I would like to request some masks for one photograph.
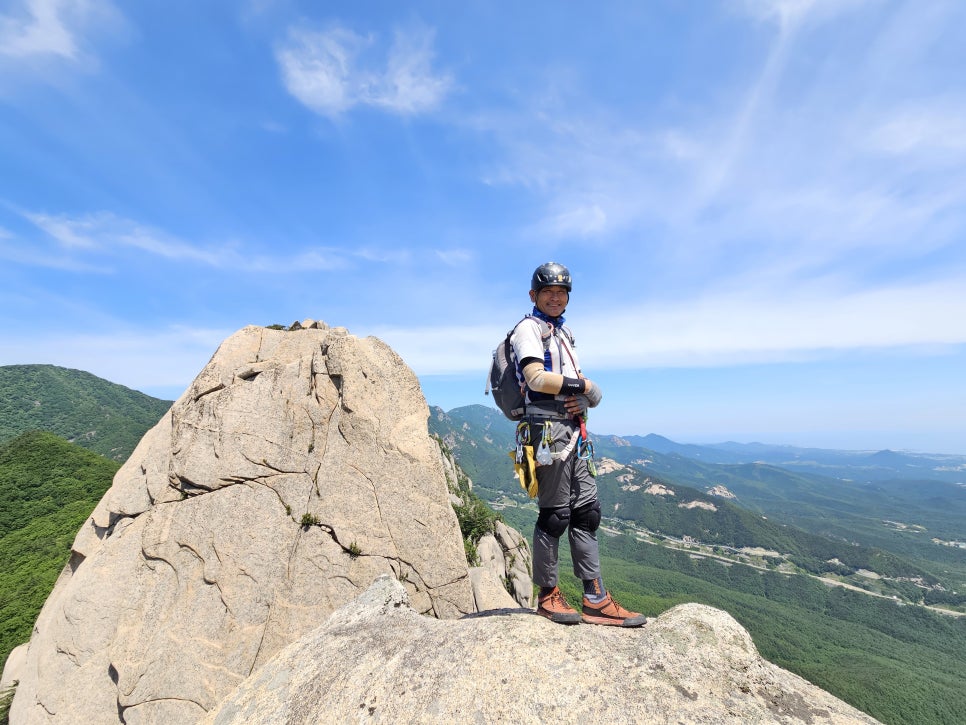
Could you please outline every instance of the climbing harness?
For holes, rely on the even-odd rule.
[[[586,412],[577,417],[579,428],[574,430],[566,446],[558,452],[550,450],[553,444],[551,420],[546,419],[541,422],[524,419],[518,423],[515,436],[516,448],[508,454],[513,461],[515,475],[530,498],[536,497],[538,490],[536,471],[537,467],[550,464],[556,460],[566,460],[576,449],[579,459],[586,460],[590,475],[596,478],[598,474],[594,447],[586,428]],[[538,432],[538,437],[533,434]]]

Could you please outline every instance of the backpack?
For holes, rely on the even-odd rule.
[[[492,391],[494,401],[507,418],[513,421],[520,421],[525,415],[525,393],[517,377],[515,364],[512,358],[512,347],[510,339],[521,319],[506,335],[504,339],[494,350],[484,395],[487,395]],[[549,348],[553,330],[550,324],[542,320],[528,316],[523,319],[536,319],[541,328],[541,337],[545,353]],[[569,341],[573,346],[573,336],[565,325],[562,329],[566,334]]]

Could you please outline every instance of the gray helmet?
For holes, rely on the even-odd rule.
[[[571,276],[568,269],[564,266],[555,262],[549,262],[539,266],[533,273],[531,284],[531,290],[538,291],[544,287],[553,286],[560,286],[565,288],[569,294],[572,289],[572,283]]]

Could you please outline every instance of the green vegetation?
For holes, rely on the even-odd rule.
[[[304,527],[308,527],[318,525],[321,523],[320,519],[315,515],[311,513],[307,512],[303,514],[300,524]]]
[[[472,493],[467,502],[462,505],[454,506],[459,523],[461,532],[464,538],[476,543],[485,535],[493,533],[496,521],[501,520],[500,516],[495,512],[481,499]]]
[[[848,478],[841,479],[802,473],[802,460],[787,468],[759,463],[724,465],[690,459],[676,454],[664,455],[640,447],[616,444],[612,438],[603,438],[596,447],[599,453],[636,468],[648,476],[704,492],[712,486],[723,486],[736,496],[739,507],[769,518],[835,544],[838,553],[817,556],[804,566],[813,571],[825,560],[847,554],[851,569],[866,568],[887,576],[917,577],[928,571],[930,585],[938,581],[948,590],[966,590],[966,550],[937,545],[932,539],[955,540],[963,536],[962,522],[966,516],[966,487],[950,481],[920,479],[927,467],[938,465],[930,456],[900,456],[900,462],[917,478],[889,479],[865,466],[846,468],[839,453],[839,465],[830,469]],[[935,474],[962,478],[966,473],[935,470]],[[882,453],[870,457],[881,461]],[[827,459],[835,452],[824,452]],[[866,480],[873,473],[880,477]]]
[[[462,465],[456,461],[453,452],[441,436],[431,433],[439,446],[443,455],[453,461],[455,467],[457,480],[453,481],[447,473],[447,483],[451,493],[460,499],[460,504],[453,504],[464,543],[464,551],[467,562],[470,566],[480,565],[477,544],[484,535],[495,532],[495,523],[503,518],[490,508],[486,501],[478,496],[471,487],[470,480],[464,471]]]
[[[460,479],[458,493],[462,502],[453,506],[456,513],[464,543],[464,550],[468,564],[473,567],[479,565],[479,557],[477,549],[477,545],[483,536],[494,532],[496,522],[502,520],[501,516],[491,509],[487,503],[473,492],[469,487],[467,477],[460,471]]]
[[[17,681],[13,681],[13,686],[0,691],[0,725],[8,725],[9,719],[9,712],[15,692]]]
[[[902,606],[891,600],[827,585],[805,575],[790,575],[721,561],[636,540],[632,535],[600,536],[605,585],[624,606],[652,617],[681,602],[698,602],[726,610],[747,629],[764,658],[804,678],[889,725],[954,725],[966,720],[966,619],[932,613],[919,606]],[[581,588],[572,574],[567,546],[560,546],[561,589],[571,602],[579,601]],[[537,510],[510,506],[501,512],[508,524],[523,532],[532,529]]]
[[[750,632],[763,657],[803,677],[885,723],[966,723],[966,619],[936,614],[917,606],[902,606],[890,600],[825,585],[810,577],[762,571],[740,565],[731,565],[623,537],[602,537],[603,566],[607,583],[625,605],[653,615],[683,601],[699,602],[727,610]]]
[[[69,559],[71,544],[76,533],[110,485],[119,464],[47,433],[34,431],[24,434],[0,446],[0,663],[4,662],[12,648],[29,639],[33,624],[56,579]]]
[[[619,519],[658,533],[679,537],[688,536],[705,544],[735,548],[760,547],[786,555],[789,563],[806,572],[817,575],[828,573],[850,576],[862,569],[877,572],[883,579],[863,581],[861,577],[852,582],[914,601],[921,601],[924,590],[907,581],[915,578],[925,585],[936,586],[941,580],[929,571],[888,551],[858,544],[853,540],[820,536],[797,527],[771,520],[720,498],[713,497],[695,489],[649,477],[652,483],[658,482],[673,491],[675,495],[647,495],[639,491],[623,490],[615,472],[597,478],[603,511],[614,511]],[[706,503],[709,507],[682,508],[682,502]]]
[[[171,401],[164,401],[107,381],[86,372],[47,365],[0,366],[0,444],[28,430],[45,430],[83,447],[119,461],[127,459],[145,433],[158,422],[171,406]]]

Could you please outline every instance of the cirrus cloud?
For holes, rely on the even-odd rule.
[[[434,33],[429,29],[420,27],[406,32],[397,30],[383,61],[379,56],[381,49],[377,36],[363,36],[341,26],[324,31],[312,31],[296,28],[290,30],[287,39],[276,48],[276,57],[286,89],[300,102],[320,115],[336,117],[358,106],[370,106],[401,115],[415,115],[436,109],[453,86],[452,76],[432,69]]]

